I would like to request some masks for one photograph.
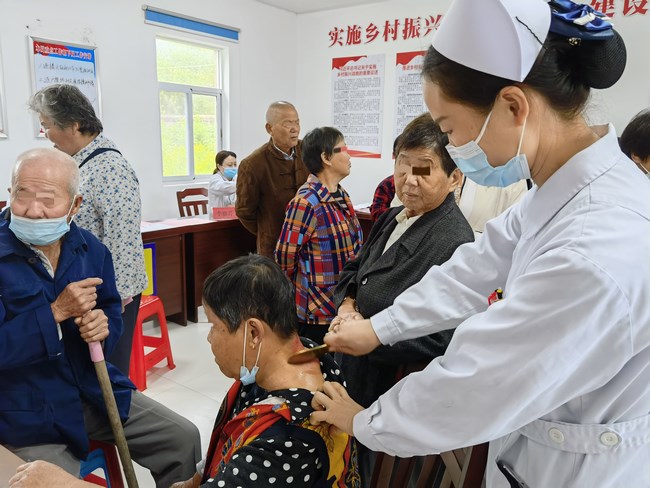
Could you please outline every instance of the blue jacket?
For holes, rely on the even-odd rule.
[[[104,342],[104,352],[108,356],[122,333],[121,300],[116,288],[112,259],[108,249],[88,232],[72,224],[69,232],[64,236],[57,269],[53,280],[34,251],[18,240],[8,228],[7,211],[0,215],[0,443],[18,447],[46,443],[67,444],[79,458],[84,458],[88,450],[88,438],[84,426],[82,399],[105,412],[103,400],[93,364],[90,360],[88,346],[81,338],[73,318],[61,322],[62,339],[60,340],[50,305],[69,283],[92,277],[102,278],[104,283],[97,288],[97,308],[102,309],[108,318],[110,334]],[[132,384],[117,368],[107,363],[108,370],[122,420],[128,418]]]

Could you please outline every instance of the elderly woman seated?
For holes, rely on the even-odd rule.
[[[334,300],[338,307],[338,317],[334,319],[333,325],[345,318],[369,317],[390,306],[398,295],[421,279],[432,266],[442,264],[450,258],[458,246],[474,240],[472,229],[454,201],[454,190],[461,184],[462,176],[445,149],[448,140],[428,114],[423,114],[408,124],[398,141],[394,174],[396,193],[404,206],[391,209],[380,217],[357,258],[346,264],[334,294]],[[382,346],[365,357],[342,356],[342,369],[347,380],[347,389],[353,399],[366,408],[396,383],[397,375],[420,368],[434,358],[443,354],[451,338],[452,331],[444,331],[430,336],[400,342],[392,346]],[[368,467],[366,462],[362,472],[366,476]]]
[[[213,272],[204,283],[203,300],[208,320],[212,325],[208,337],[217,365],[224,374],[236,380],[224,399],[213,431],[207,456],[201,468],[190,480],[174,484],[174,488],[237,486],[347,486],[358,487],[360,482],[356,462],[356,445],[351,437],[339,431],[330,431],[329,426],[312,426],[309,422],[313,392],[321,388],[325,378],[343,382],[337,364],[328,356],[300,364],[288,364],[288,358],[298,351],[315,343],[297,336],[295,309],[292,286],[279,267],[268,258],[256,254],[230,261]],[[13,486],[36,487],[41,485],[28,483],[30,478],[48,479],[48,487],[77,486],[73,480],[50,464],[38,463],[33,466],[20,467]]]

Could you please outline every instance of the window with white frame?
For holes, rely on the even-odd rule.
[[[215,154],[223,147],[222,81],[221,52],[219,48],[166,38],[156,38],[157,75],[159,90],[163,180],[191,180],[212,174]]]

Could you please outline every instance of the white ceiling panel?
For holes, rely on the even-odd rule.
[[[298,14],[335,9],[340,8],[376,3],[381,3],[382,0],[256,0],[262,3],[284,9]]]

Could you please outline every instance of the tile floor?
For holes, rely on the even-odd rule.
[[[168,369],[165,360],[147,373],[147,388],[144,393],[192,421],[198,428],[201,434],[202,448],[204,455],[207,449],[210,435],[218,409],[225,394],[232,383],[231,379],[224,376],[216,364],[208,343],[206,339],[210,326],[201,308],[198,323],[190,323],[185,327],[172,323],[168,325],[174,360],[176,368],[172,370]],[[149,471],[136,464],[135,468],[140,488],[154,488],[155,485]],[[145,325],[145,331],[154,326],[152,322]]]

